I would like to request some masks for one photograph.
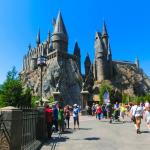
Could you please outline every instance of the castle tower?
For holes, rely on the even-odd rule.
[[[37,47],[39,46],[41,41],[40,40],[40,29],[39,32],[38,32],[36,41]]]
[[[79,71],[81,74],[81,58],[80,49],[77,42],[75,42],[74,53],[75,57],[76,55],[76,60]]]
[[[61,12],[59,12],[57,18],[56,22],[54,26],[54,30],[52,36],[52,41],[53,49],[60,51],[67,52],[68,50],[68,35],[62,18]]]
[[[48,32],[47,43],[50,44],[50,29]]]
[[[139,68],[139,60],[137,56],[135,60],[135,64],[137,68],[138,70]]]
[[[105,48],[108,50],[108,40],[109,36],[108,35],[106,25],[104,20],[102,31],[102,39],[104,43]]]
[[[108,64],[110,69],[109,72],[110,70],[109,74],[110,80],[113,76],[113,69],[112,58],[112,54],[110,44],[108,41],[108,54],[107,58],[108,60]]]
[[[95,49],[95,65],[96,69],[95,67],[96,73],[98,75],[94,75],[96,76],[98,81],[100,82],[106,79],[107,77],[107,73],[106,73],[109,68],[106,67],[108,66],[106,66],[108,62],[107,59],[107,50],[105,48],[104,43],[102,39],[101,33],[97,32],[96,31],[95,42],[95,47],[94,45]]]
[[[88,52],[84,62],[85,70],[85,76],[87,76],[88,75],[90,70],[91,64],[90,58]]]

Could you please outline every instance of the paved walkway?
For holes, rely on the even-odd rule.
[[[150,133],[147,133],[147,129],[145,123],[142,123],[142,127],[141,129],[142,133],[139,135],[136,134],[133,123],[128,122],[124,123],[119,122],[121,123],[116,122],[112,124],[108,124],[108,120],[103,120],[99,121],[94,118],[96,117],[81,116],[80,119],[80,130],[75,130],[71,129],[67,130],[65,134],[57,135],[59,134],[53,134],[53,138],[45,143],[41,149],[42,150],[81,150],[79,149],[86,150],[101,150],[99,149],[106,150],[149,150],[150,146]]]

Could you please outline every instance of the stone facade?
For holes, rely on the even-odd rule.
[[[81,105],[81,94],[80,94],[82,86],[81,68],[80,59],[80,49],[77,42],[75,44],[74,53],[73,55],[68,53],[68,37],[66,29],[60,12],[59,13],[55,23],[54,24],[54,30],[51,36],[49,31],[48,33],[48,37],[46,41],[42,43],[40,41],[40,32],[38,33],[37,38],[37,47],[32,49],[29,45],[29,50],[27,55],[24,56],[23,63],[23,70],[21,73],[21,78],[23,82],[28,87],[32,89],[34,95],[40,95],[40,86],[41,82],[40,77],[40,68],[38,68],[37,63],[37,58],[42,55],[42,56],[46,56],[47,60],[46,63],[46,67],[43,68],[43,75],[42,73],[43,79],[43,97],[44,97],[48,98],[54,94],[52,93],[59,90],[62,98],[64,99],[64,103],[73,105],[71,104],[77,103]]]
[[[112,60],[112,55],[109,41],[109,37],[107,31],[105,21],[103,25],[102,34],[97,31],[96,33],[94,46],[95,48],[95,55],[94,62],[92,63],[88,54],[87,55],[84,62],[85,70],[85,75],[81,75],[81,58],[80,49],[77,42],[75,44],[74,51],[73,55],[68,53],[68,35],[60,11],[57,18],[54,22],[54,29],[52,35],[48,31],[48,36],[45,42],[41,43],[40,38],[40,30],[37,36],[37,41],[36,39],[37,47],[32,49],[30,44],[28,52],[23,59],[23,69],[21,73],[21,78],[26,86],[32,89],[34,95],[40,95],[40,69],[37,65],[37,58],[42,55],[47,57],[46,66],[43,71],[43,97],[49,98],[52,94],[54,92],[58,90],[61,92],[61,96],[64,100],[64,104],[72,104],[77,103],[81,106],[81,95],[80,93],[82,89],[87,90],[92,96],[95,91],[95,87],[98,87],[105,80],[109,80],[112,85],[117,89],[123,92],[128,94],[133,95],[143,94],[150,91],[150,80],[143,72],[140,68],[138,59],[133,63],[126,61],[116,61]]]

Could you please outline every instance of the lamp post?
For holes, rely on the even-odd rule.
[[[40,74],[41,82],[41,88],[40,95],[41,95],[40,98],[41,96],[40,103],[41,107],[43,103],[42,100],[42,77],[43,67],[46,66],[46,57],[41,55],[42,56],[38,57],[37,61],[37,65],[40,67],[41,71],[41,76]]]

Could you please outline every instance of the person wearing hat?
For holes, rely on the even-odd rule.
[[[78,126],[78,130],[79,128],[79,107],[78,109],[77,104],[72,105],[74,106],[73,113],[74,125],[74,129],[76,129],[76,123]]]

